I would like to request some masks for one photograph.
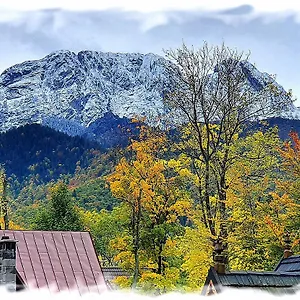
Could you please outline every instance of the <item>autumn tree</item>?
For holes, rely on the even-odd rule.
[[[256,88],[251,85],[247,76],[247,71],[253,69],[252,65],[248,63],[249,55],[227,47],[224,44],[220,46],[210,46],[206,43],[199,49],[189,49],[185,44],[179,49],[166,51],[166,57],[174,63],[167,63],[166,67],[169,72],[174,87],[176,87],[165,99],[166,104],[172,111],[178,121],[189,124],[189,137],[181,150],[193,159],[194,170],[203,184],[199,201],[203,204],[205,217],[204,222],[214,237],[217,233],[216,224],[213,216],[217,213],[223,221],[227,219],[226,206],[228,183],[228,170],[234,158],[230,153],[233,144],[236,138],[244,128],[245,124],[250,121],[268,117],[280,110],[291,102],[290,95],[284,94],[276,87],[271,79],[267,82],[257,83]],[[216,192],[218,205],[214,207],[210,197]],[[194,141],[190,145],[190,139]],[[200,164],[203,168],[197,168]]]
[[[131,231],[133,239],[134,267],[134,274],[133,287],[135,287],[138,281],[139,269],[140,262],[139,261],[140,237],[141,226],[142,210],[142,203],[141,205],[142,197],[142,179],[139,175],[139,171],[136,169],[135,165],[130,163],[124,157],[116,167],[116,172],[108,179],[110,183],[111,189],[113,196],[122,201],[128,204],[131,212]]]
[[[288,135],[290,136],[290,140],[285,142],[284,146],[279,149],[280,154],[282,158],[282,168],[281,168],[284,173],[284,180],[278,181],[278,186],[281,190],[281,192],[287,193],[290,197],[296,200],[300,198],[300,138],[296,132],[292,132]]]
[[[156,272],[163,275],[165,263],[163,256],[164,247],[169,237],[175,234],[178,227],[179,221],[178,216],[187,215],[190,204],[189,196],[184,190],[180,188],[180,177],[168,166],[168,162],[163,158],[163,154],[166,148],[166,135],[159,131],[147,129],[143,126],[138,140],[133,140],[129,147],[132,152],[131,159],[122,158],[116,168],[116,170],[108,179],[113,196],[129,205],[131,212],[132,226],[131,230],[133,241],[133,246],[135,261],[133,288],[137,284],[139,272],[139,254],[141,249],[148,248],[149,258],[156,260]]]
[[[282,255],[284,244],[284,236],[286,232],[290,232],[292,243],[292,250],[298,252],[300,251],[299,227],[300,225],[300,203],[299,199],[300,181],[300,140],[298,134],[295,132],[290,132],[290,140],[286,141],[282,147],[278,147],[278,150],[281,157],[280,172],[275,182],[276,184],[276,188],[270,195],[270,200],[263,206],[267,228],[266,232],[271,236],[273,241],[276,241],[276,247],[274,246],[277,256]]]
[[[245,137],[241,138],[236,142],[232,151],[236,154],[237,158],[228,171],[228,177],[229,187],[227,193],[228,230],[229,258],[229,265],[231,269],[252,270],[266,270],[274,267],[275,262],[279,259],[277,250],[281,245],[279,241],[273,235],[268,225],[268,217],[274,213],[273,199],[272,194],[275,188],[275,181],[278,177],[280,162],[280,157],[277,149],[281,146],[281,142],[278,136],[278,130],[274,128],[264,132],[260,131],[249,134]]]

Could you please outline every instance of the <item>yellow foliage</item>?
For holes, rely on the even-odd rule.
[[[131,286],[132,282],[131,278],[129,278],[125,276],[117,276],[113,281],[113,283],[117,285],[119,288],[124,289],[129,289]]]
[[[23,228],[17,224],[10,220],[9,223],[9,230],[24,230],[24,228]],[[4,221],[2,217],[0,220],[0,226],[3,230],[4,226]]]

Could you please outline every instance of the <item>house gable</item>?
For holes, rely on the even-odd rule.
[[[208,272],[208,274],[204,285],[202,290],[201,295],[206,296],[217,294],[221,292],[221,287],[220,282],[218,279],[218,275],[215,270],[211,267]]]

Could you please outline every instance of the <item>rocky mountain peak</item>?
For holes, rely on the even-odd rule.
[[[77,53],[67,50],[63,50],[54,52],[39,60],[27,61],[9,68],[0,75],[0,132],[27,124],[38,123],[46,125],[70,135],[82,135],[87,133],[91,124],[95,124],[108,113],[112,114],[120,118],[130,118],[136,116],[158,117],[166,112],[162,99],[171,88],[171,84],[165,68],[166,59],[154,54],[124,53],[111,53],[92,51],[81,51]],[[278,87],[284,91],[282,87],[275,82],[269,74],[259,72],[251,63],[245,62],[240,65],[248,80],[249,84],[255,89],[260,89],[262,85],[272,80]],[[300,119],[299,109],[292,106],[284,113],[284,117]]]

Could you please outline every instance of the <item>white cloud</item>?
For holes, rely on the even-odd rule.
[[[23,20],[24,12],[41,11],[51,9],[61,9],[67,11],[93,11],[116,10],[128,12],[137,12],[135,19],[140,20],[140,28],[143,33],[157,26],[167,24],[170,19],[168,12],[173,11],[184,12],[197,12],[199,16],[212,17],[220,20],[227,24],[231,24],[235,26],[250,21],[261,15],[266,23],[293,15],[295,22],[300,22],[300,2],[296,2],[291,0],[279,1],[272,1],[250,0],[246,1],[238,0],[216,0],[212,1],[190,0],[152,0],[148,1],[122,0],[97,1],[93,0],[76,1],[70,0],[45,0],[41,1],[31,0],[26,1],[22,0],[8,1],[0,0],[0,23],[11,21],[15,22],[19,22]],[[235,9],[244,5],[252,6],[253,10],[245,14],[223,14],[224,10]],[[57,18],[57,28],[59,28],[62,21]]]
[[[251,5],[259,12],[269,12],[292,11],[300,11],[300,2],[292,0],[278,1],[273,1],[267,0],[263,1],[259,0],[250,0],[246,1],[238,0],[217,0],[211,1],[189,0],[155,0],[147,1],[125,0],[96,1],[94,0],[77,1],[69,0],[42,0],[44,1],[29,0],[25,1],[21,0],[9,1],[1,0],[0,5],[0,9],[19,11],[19,10],[24,11],[44,9],[55,8],[59,8],[71,10],[95,10],[114,9],[131,10],[143,12],[149,12],[175,10],[185,11],[198,9],[211,11],[216,10],[232,8],[243,5]]]

